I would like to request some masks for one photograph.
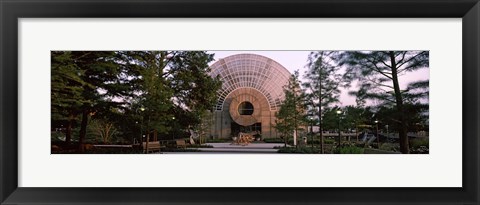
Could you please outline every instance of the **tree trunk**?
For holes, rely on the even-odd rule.
[[[69,145],[71,142],[72,129],[73,119],[74,118],[73,114],[70,114],[68,119],[67,128],[66,126],[66,131],[65,136],[66,134],[65,143],[67,145]]]
[[[399,84],[396,63],[395,56],[393,51],[389,51],[392,69],[392,78],[394,89],[396,101],[396,105],[398,113],[399,113],[400,117],[401,124],[399,132],[400,150],[403,154],[408,154],[409,152],[409,143],[407,133],[407,125],[406,120],[403,109],[403,101],[401,92]]]
[[[319,115],[318,113],[319,121],[319,126],[320,142],[320,151],[323,155],[324,153],[324,141],[322,127],[321,111],[322,110],[320,105],[319,108]]]
[[[84,109],[82,113],[82,117],[81,126],[79,137],[79,147],[78,149],[80,153],[83,153],[84,151],[84,144],[86,136],[86,131],[88,120],[88,114],[89,114],[87,109]]]
[[[319,110],[318,114],[319,120],[319,125],[320,143],[320,150],[321,154],[324,154],[324,142],[322,126],[322,83],[321,66],[319,69]]]

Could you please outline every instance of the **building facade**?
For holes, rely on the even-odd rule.
[[[222,87],[218,92],[218,100],[215,107],[213,115],[213,121],[210,135],[214,138],[230,138],[238,135],[239,132],[254,133],[261,134],[263,138],[272,138],[279,137],[273,126],[275,125],[275,115],[284,99],[283,86],[287,84],[290,75],[289,71],[277,62],[269,58],[260,55],[252,54],[237,54],[219,60],[212,65],[210,75],[213,77],[219,77],[222,82]]]

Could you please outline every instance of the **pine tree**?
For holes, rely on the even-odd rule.
[[[213,60],[213,55],[202,51],[70,51],[52,52],[52,120],[63,120],[68,122],[67,131],[67,140],[71,139],[71,130],[74,119],[81,118],[79,140],[79,151],[82,152],[86,137],[88,122],[91,118],[101,119],[109,124],[116,123],[124,125],[127,120],[139,120],[138,114],[142,114],[146,124],[145,128],[164,134],[171,133],[174,127],[182,128],[200,123],[202,118],[215,103],[216,93],[221,84],[218,79],[211,78],[208,74],[208,63]],[[135,133],[139,131],[133,126],[127,127],[133,130],[124,133]],[[136,112],[141,107],[146,108],[144,112]],[[136,125],[130,121],[129,125]],[[122,126],[120,129],[125,130]]]
[[[344,78],[350,81],[357,80],[360,82],[360,89],[355,93],[359,99],[378,99],[388,101],[389,92],[393,98],[391,101],[395,103],[396,109],[399,117],[400,127],[399,133],[400,139],[400,151],[403,153],[409,153],[409,145],[407,133],[407,119],[404,113],[405,94],[400,88],[398,77],[405,73],[428,67],[429,61],[429,55],[428,51],[346,51],[339,54],[336,58],[340,65],[346,66],[346,71]]]
[[[71,52],[67,52],[51,51],[51,103],[52,125],[55,124],[54,121],[59,121],[66,122],[65,143],[70,144],[72,137],[72,127],[82,105],[89,102],[88,100],[83,97],[84,87],[93,87],[92,85],[86,82],[81,78],[82,72],[75,63]]]
[[[298,133],[300,127],[306,125],[306,113],[305,96],[303,90],[301,89],[298,70],[289,78],[288,84],[284,86],[284,90],[285,98],[280,106],[280,110],[276,114],[276,122],[275,129],[283,135],[285,147],[291,132]]]
[[[208,63],[213,60],[213,55],[202,51],[135,51],[133,52],[123,52],[122,55],[125,56],[128,66],[138,74],[136,90],[138,100],[139,99],[137,103],[146,108],[143,113],[147,124],[148,129],[155,129],[160,134],[174,134],[175,129],[185,129],[189,127],[196,127],[206,115],[207,111],[213,107],[216,99],[216,92],[220,87],[220,80],[212,78],[208,75],[209,70]]]
[[[319,130],[320,146],[321,153],[324,153],[324,143],[323,132],[322,117],[324,113],[323,110],[328,107],[337,102],[339,97],[340,92],[339,87],[341,83],[341,75],[338,74],[339,67],[335,65],[331,57],[337,53],[330,51],[320,51],[316,52],[312,52],[308,58],[308,69],[305,74],[306,81],[303,86],[307,89],[308,102],[309,102],[311,113],[317,113]]]
[[[116,97],[120,97],[126,94],[125,88],[128,88],[128,82],[124,82],[120,77],[122,72],[121,66],[119,66],[116,52],[110,51],[72,51],[71,53],[73,63],[76,65],[78,76],[86,83],[81,86],[82,91],[81,95],[83,100],[81,105],[77,109],[78,113],[81,114],[81,119],[79,137],[79,151],[83,153],[87,130],[88,121],[93,114],[101,114],[109,111],[114,107],[121,107],[121,103],[111,100]]]

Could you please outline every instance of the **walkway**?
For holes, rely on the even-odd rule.
[[[167,154],[270,154],[277,153],[278,149],[274,149],[274,147],[284,146],[280,143],[252,143],[244,146],[240,145],[235,145],[228,143],[207,143],[205,144],[213,146],[213,148],[195,148],[202,152],[170,152]]]

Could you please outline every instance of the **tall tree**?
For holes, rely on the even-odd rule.
[[[308,69],[305,74],[304,78],[306,79],[304,86],[307,90],[308,94],[306,95],[312,111],[317,113],[320,139],[320,147],[321,153],[324,153],[324,144],[322,120],[323,113],[323,109],[330,106],[338,101],[340,92],[339,87],[341,83],[341,76],[339,73],[338,75],[339,67],[333,64],[334,62],[331,57],[337,52],[329,51],[319,51],[317,52],[312,52],[308,58]]]
[[[51,51],[51,103],[52,125],[57,124],[53,122],[61,122],[62,126],[66,122],[65,140],[66,144],[70,144],[72,137],[72,126],[79,112],[78,111],[83,104],[88,102],[88,100],[84,99],[82,95],[84,86],[93,87],[93,86],[84,81],[81,77],[81,71],[73,61],[71,52],[65,52]]]
[[[190,126],[194,127],[201,123],[202,118],[215,102],[216,96],[216,92],[220,87],[220,80],[212,78],[208,75],[209,70],[208,63],[213,60],[213,55],[202,51],[134,51],[132,52],[123,52],[122,55],[126,57],[127,66],[138,73],[137,82],[138,80],[137,93],[138,102],[142,106],[146,108],[144,113],[148,129],[155,129],[161,134],[171,134],[175,131],[171,128],[185,129]]]
[[[166,77],[172,82],[171,86],[174,91],[174,97],[176,108],[185,114],[183,123],[181,123],[183,128],[192,127],[198,127],[204,117],[208,117],[208,110],[213,112],[212,108],[217,99],[217,91],[221,86],[221,82],[219,78],[213,78],[209,76],[210,68],[207,64],[214,60],[214,55],[201,51],[185,51],[183,52],[176,52],[172,55],[171,62],[169,65],[169,73]]]
[[[350,81],[357,80],[360,82],[360,87],[356,93],[358,99],[372,99],[389,100],[388,93],[393,95],[396,108],[399,118],[400,128],[399,132],[400,140],[400,151],[403,153],[409,153],[409,145],[407,133],[407,119],[404,113],[404,100],[405,96],[400,87],[399,76],[405,73],[428,67],[429,61],[429,51],[347,51],[339,54],[336,58],[340,65],[346,66],[346,70],[344,78]]]
[[[52,115],[55,120],[74,119],[80,118],[79,150],[83,152],[83,145],[86,139],[88,122],[94,114],[96,118],[108,120],[108,123],[127,124],[126,120],[137,121],[144,119],[146,124],[143,128],[153,129],[165,134],[171,132],[173,125],[181,124],[180,129],[192,125],[199,124],[202,117],[213,106],[216,97],[215,93],[220,86],[220,81],[209,76],[208,63],[213,60],[213,55],[202,51],[76,51],[66,52],[52,52]],[[127,126],[134,130],[129,132],[121,127],[122,133],[138,133],[138,126]],[[147,108],[142,112],[138,112],[140,107]],[[143,118],[138,117],[143,114]],[[123,116],[121,119],[117,116]]]
[[[110,51],[72,51],[71,53],[73,62],[78,69],[78,77],[87,83],[82,85],[82,94],[83,102],[78,110],[81,115],[81,120],[79,136],[79,151],[83,152],[89,118],[95,113],[109,112],[112,107],[119,107],[120,109],[123,103],[112,100],[116,97],[121,97],[127,94],[128,82],[123,81],[121,77],[122,70],[118,63],[118,60],[116,52]]]
[[[288,84],[284,86],[285,99],[280,106],[280,109],[276,115],[276,123],[275,128],[283,135],[284,139],[285,147],[287,143],[291,132],[298,133],[300,127],[306,124],[306,113],[305,96],[303,91],[301,88],[299,78],[299,73],[297,69],[291,76],[289,79]]]

